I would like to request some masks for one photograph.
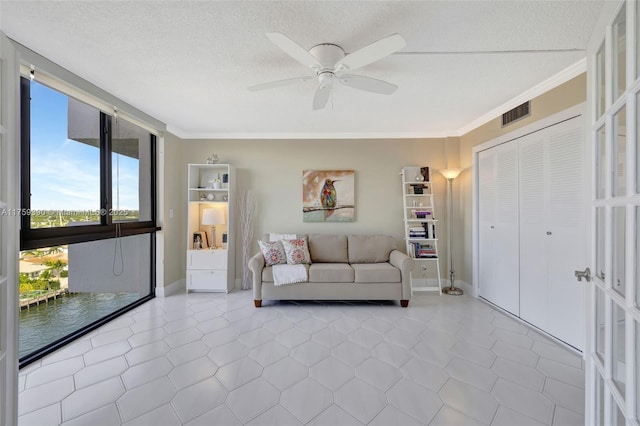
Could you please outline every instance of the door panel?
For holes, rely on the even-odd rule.
[[[548,244],[545,225],[547,213],[546,198],[546,178],[544,142],[541,131],[522,138],[519,143],[519,158],[520,172],[519,176],[520,222],[520,314],[521,318],[538,327],[546,330],[548,325],[548,301],[549,297],[547,276],[548,272],[547,262]]]
[[[505,144],[480,153],[479,158],[479,182],[480,196],[479,205],[480,281],[480,295],[486,299],[515,315],[519,315],[518,256],[518,228],[517,147],[512,144]]]

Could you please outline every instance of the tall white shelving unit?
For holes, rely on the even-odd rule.
[[[408,255],[414,259],[416,265],[411,273],[411,285],[412,291],[433,291],[442,294],[437,237],[439,231],[436,227],[435,209],[432,186],[430,167],[406,166],[401,170],[403,198],[403,213],[406,250]],[[437,275],[437,286],[429,286],[426,277],[429,269],[434,267]]]
[[[188,189],[187,244],[186,291],[230,292],[234,287],[235,283],[234,214],[234,183],[235,179],[233,167],[227,164],[188,164]],[[222,210],[225,224],[216,225],[215,241],[212,241],[211,227],[203,223],[203,214],[206,209],[217,209]],[[204,238],[201,246],[195,247],[194,242],[195,233],[201,233]],[[216,249],[209,249],[214,245]]]

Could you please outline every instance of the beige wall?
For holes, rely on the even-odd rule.
[[[168,285],[185,278],[186,258],[186,240],[185,236],[186,228],[186,165],[183,168],[182,153],[185,142],[167,132],[164,137],[164,180],[162,184],[163,198],[162,212],[163,216],[162,231],[164,239],[164,282],[156,285]],[[173,218],[170,214],[171,209],[173,213]]]
[[[447,143],[445,139],[342,140],[181,140],[171,135],[166,138],[165,155],[165,224],[163,230],[166,234],[165,247],[165,286],[184,277],[185,237],[186,173],[187,163],[202,163],[212,153],[217,153],[221,162],[236,166],[238,192],[251,189],[257,200],[259,213],[255,228],[256,239],[264,233],[322,233],[361,234],[376,233],[392,235],[396,238],[398,248],[404,249],[403,236],[401,180],[399,174],[402,167],[409,165],[429,165],[433,171],[446,167],[445,150],[454,151],[456,162],[458,157],[457,138]],[[302,221],[302,172],[306,169],[355,169],[356,203],[356,220],[349,223],[306,223]],[[432,171],[435,193],[436,217],[442,221],[441,232],[446,231],[446,181],[438,174]],[[236,231],[236,278],[240,278],[243,266],[240,260],[239,238]],[[443,278],[446,270],[446,238],[439,242]],[[174,209],[175,219],[169,219],[169,209]],[[258,250],[256,242],[253,249]]]
[[[472,150],[474,146],[491,140],[580,103],[586,101],[586,75],[582,74],[531,100],[531,115],[503,129],[498,117],[462,136],[443,139],[318,140],[182,140],[172,135],[165,136],[164,231],[165,238],[164,286],[184,278],[185,273],[186,185],[186,164],[201,163],[212,153],[218,154],[221,162],[236,166],[238,196],[242,190],[251,189],[258,201],[259,214],[255,226],[256,239],[264,233],[381,233],[395,236],[398,247],[404,250],[402,216],[402,198],[399,171],[405,165],[429,165],[432,170],[440,233],[439,245],[442,278],[448,278],[448,214],[446,208],[446,182],[436,170],[449,167],[466,168],[454,182],[454,265],[457,279],[472,284]],[[306,223],[302,221],[301,204],[302,190],[301,177],[303,169],[352,169],[356,171],[356,221],[349,223]],[[241,278],[240,241],[236,236],[236,278]],[[173,209],[174,217],[170,218],[169,209]]]
[[[586,101],[586,74],[584,73],[531,100],[531,115],[504,128],[501,127],[501,117],[496,118],[460,137],[460,164],[465,170],[457,180],[460,190],[455,200],[459,203],[456,210],[462,213],[456,217],[455,225],[463,230],[458,240],[461,240],[453,256],[461,261],[459,278],[468,283],[472,283],[472,266],[473,259],[472,240],[472,150],[474,146],[490,141],[532,123]]]

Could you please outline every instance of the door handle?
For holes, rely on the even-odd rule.
[[[583,271],[576,270],[575,272],[575,276],[579,282],[581,282],[583,278],[587,281],[585,282],[591,282],[591,272],[589,267],[588,267]]]

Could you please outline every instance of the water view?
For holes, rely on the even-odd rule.
[[[68,293],[53,300],[32,306],[28,309],[24,308],[20,311],[19,340],[19,356],[22,357],[31,353],[50,343],[59,339],[141,298],[139,294],[123,293]]]

